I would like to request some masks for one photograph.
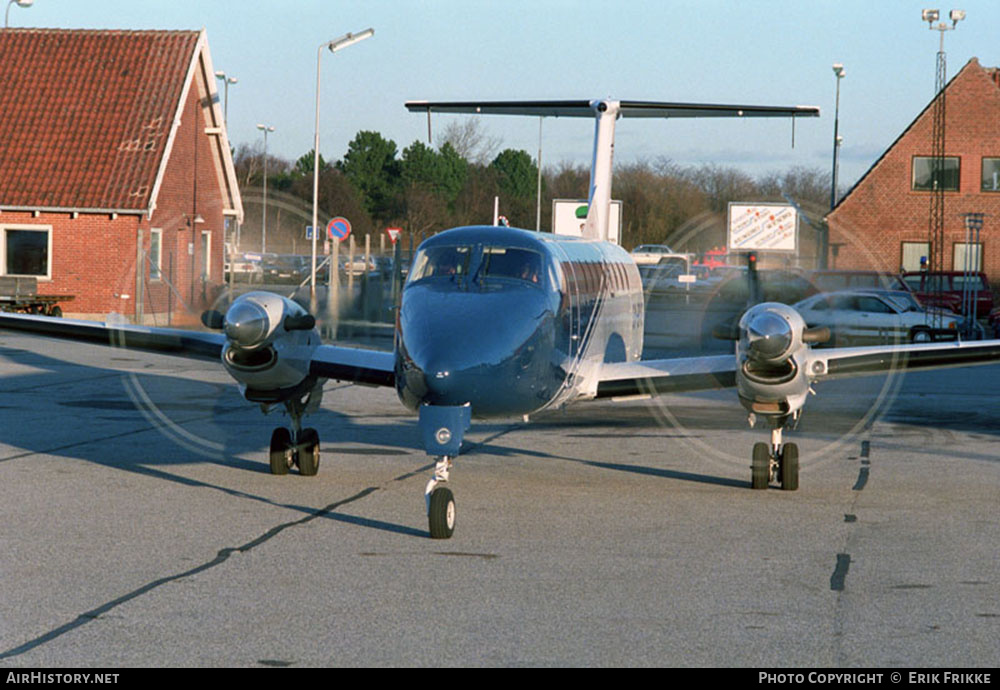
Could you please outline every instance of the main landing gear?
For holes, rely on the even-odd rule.
[[[313,476],[317,474],[320,462],[320,445],[318,432],[312,428],[302,428],[301,423],[303,414],[313,409],[314,393],[310,393],[302,400],[294,398],[283,402],[291,418],[291,429],[279,427],[273,431],[270,443],[270,472],[275,475],[286,475],[292,467],[297,466],[302,476]],[[314,404],[318,407],[318,401]]]
[[[778,427],[771,430],[772,439],[770,444],[762,442],[755,443],[753,448],[751,470],[751,485],[753,489],[760,490],[767,489],[772,479],[778,481],[783,490],[798,490],[799,454],[797,445],[793,443],[782,444],[782,428]]]

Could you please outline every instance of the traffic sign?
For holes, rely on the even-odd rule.
[[[386,232],[389,236],[390,240],[393,245],[397,242],[402,230],[401,228],[386,228]]]
[[[346,218],[340,217],[334,217],[329,223],[327,227],[328,236],[332,240],[342,241],[348,237],[351,231],[351,224]]]

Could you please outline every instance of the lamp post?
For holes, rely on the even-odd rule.
[[[230,84],[234,84],[238,82],[238,78],[229,76],[225,72],[220,70],[215,72],[216,78],[222,80],[224,85],[224,123],[228,128],[228,87]]]
[[[312,224],[313,229],[311,246],[310,295],[310,309],[314,314],[316,310],[316,259],[317,237],[320,230],[318,226],[318,197],[319,175],[319,128],[320,106],[321,64],[322,51],[326,47],[332,54],[336,52],[370,37],[375,33],[372,27],[355,34],[350,32],[341,37],[320,45],[317,51],[315,122],[313,157],[314,177],[313,181]],[[338,243],[334,241],[333,254],[330,259],[329,273],[331,290],[328,296],[328,309],[332,309],[338,298],[339,279],[338,272]]]
[[[267,205],[267,137],[269,133],[275,131],[275,127],[262,124],[257,124],[257,128],[264,133],[264,154],[263,177],[264,182],[263,187],[263,203],[261,245],[261,253],[266,253],[266,227]]]
[[[6,10],[5,15],[5,28],[9,28],[9,13],[11,5],[16,3],[19,7],[26,8],[30,7],[33,4],[34,0],[9,0]]]
[[[833,141],[833,157],[831,181],[831,193],[830,210],[833,210],[837,202],[838,166],[839,150],[842,140],[839,134],[839,104],[840,82],[845,73],[844,66],[840,63],[834,63],[833,68],[836,79],[835,115]],[[819,230],[818,269],[828,269],[829,228],[826,224]]]

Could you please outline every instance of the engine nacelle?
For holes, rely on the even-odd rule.
[[[296,302],[273,293],[256,291],[240,296],[228,309],[222,321],[222,329],[228,339],[222,353],[223,364],[229,374],[240,384],[242,392],[248,400],[267,403],[278,402],[299,393],[302,387],[311,385],[313,381],[307,381],[313,352],[320,344],[319,334],[315,329],[315,319]]]
[[[776,425],[780,425],[801,409],[809,392],[810,384],[806,368],[809,348],[806,343],[816,337],[807,330],[805,322],[795,309],[781,303],[761,303],[746,311],[739,323],[739,339],[737,347],[737,389],[741,404],[754,415],[763,415]]]

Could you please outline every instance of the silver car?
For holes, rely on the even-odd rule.
[[[957,333],[959,317],[952,312],[926,309],[908,292],[884,290],[848,290],[814,295],[793,305],[809,326],[825,326],[831,329],[831,344],[839,346],[867,343],[887,343],[896,341],[929,342],[935,339],[936,329],[945,329],[951,333]]]

